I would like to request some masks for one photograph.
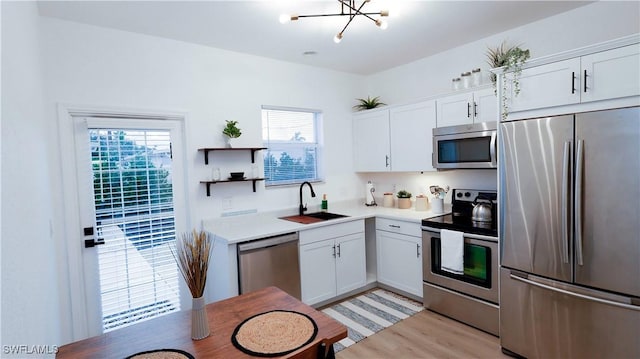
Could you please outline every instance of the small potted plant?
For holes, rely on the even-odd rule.
[[[411,207],[411,200],[412,194],[409,192],[405,190],[401,190],[397,193],[398,203],[398,208],[401,209],[407,209]]]
[[[359,103],[353,107],[355,109],[359,111],[376,108],[383,105],[387,105],[379,100],[379,96],[372,98],[368,96],[366,99],[362,98],[356,99]]]
[[[508,47],[504,41],[500,46],[488,49],[486,54],[488,64],[493,68],[504,67],[503,72],[512,72],[511,77],[513,88],[513,92],[514,96],[518,96],[520,92],[520,86],[519,79],[522,72],[522,67],[526,61],[530,58],[530,53],[529,49],[521,49],[519,45]],[[501,100],[502,110],[502,116],[503,120],[507,118],[508,114],[508,101],[507,90],[508,80],[507,76],[502,76],[502,82],[501,86],[502,92]],[[496,81],[497,77],[496,74],[491,74],[490,78],[494,85],[494,90],[497,86]]]
[[[233,147],[233,139],[239,138],[242,134],[241,130],[237,127],[238,123],[238,121],[231,121],[227,120],[226,122],[226,126],[223,130],[222,132],[226,137],[227,135],[227,147]]]

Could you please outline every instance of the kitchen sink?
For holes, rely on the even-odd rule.
[[[340,214],[328,212],[313,212],[315,213],[310,213],[302,215],[295,215],[283,217],[280,217],[280,219],[291,221],[299,223],[306,224],[314,223],[340,218],[347,217],[349,216]]]
[[[338,214],[334,213],[326,212],[314,212],[316,213],[311,213],[303,215],[304,216],[316,218],[324,220],[327,220],[339,218],[348,217],[347,215]]]

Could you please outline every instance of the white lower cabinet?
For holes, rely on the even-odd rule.
[[[306,304],[310,305],[318,303],[359,288],[366,285],[366,264],[364,224],[362,220],[328,226],[300,232],[300,261],[302,301]]]
[[[415,223],[377,218],[376,223],[377,278],[378,282],[420,297],[423,297],[422,282],[422,242],[420,225]]]

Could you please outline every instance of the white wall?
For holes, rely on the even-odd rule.
[[[389,104],[400,104],[450,92],[452,78],[459,77],[461,72],[480,67],[488,82],[488,68],[485,54],[488,47],[494,47],[506,40],[510,44],[522,44],[522,48],[529,48],[533,58],[540,57],[605,41],[640,32],[640,2],[600,1],[580,8],[535,22],[452,49],[414,62],[366,77],[367,93],[372,96],[381,96],[382,101]],[[436,173],[414,174],[410,173],[392,176],[377,174],[360,174],[361,183],[371,179],[377,187],[376,193],[380,194],[384,191],[391,191],[394,183],[416,193],[425,192],[424,186],[432,184],[449,185],[453,188],[495,189],[497,185],[495,171],[477,170],[456,170]]]
[[[249,210],[261,211],[286,208],[296,209],[298,204],[298,186],[264,189],[264,182],[258,182],[258,191],[254,194],[250,183],[219,184],[212,186],[212,197],[206,197],[205,187],[198,181],[210,179],[212,167],[220,167],[223,175],[231,171],[251,171],[249,152],[237,153],[210,153],[210,166],[204,165],[201,147],[224,147],[224,139],[221,132],[226,120],[237,120],[243,132],[239,145],[261,146],[261,105],[320,109],[323,113],[325,143],[331,144],[324,149],[326,182],[314,184],[315,191],[334,200],[356,198],[359,182],[352,170],[351,128],[352,100],[363,93],[363,77],[278,61],[154,37],[47,18],[41,18],[46,94],[46,117],[54,134],[57,121],[56,104],[61,103],[86,106],[125,108],[186,113],[187,198],[190,211],[189,225],[197,228],[202,220],[220,216],[223,212],[223,200],[232,202],[230,212]],[[66,215],[63,204],[70,199],[59,192],[54,194],[57,228],[63,228]],[[76,247],[80,244],[79,232],[73,228],[56,239],[62,248],[67,242]],[[63,160],[57,155],[52,162],[54,187],[63,189],[59,167]],[[68,306],[63,308],[63,321],[68,323],[71,314]],[[76,293],[64,292],[62,301],[67,304]],[[63,259],[60,270],[64,274],[66,263]],[[321,203],[319,196],[308,204]],[[55,153],[59,150],[55,144],[49,149]],[[262,167],[260,152],[257,163]],[[72,160],[63,154],[65,161]]]
[[[49,345],[52,353],[54,345],[59,344],[59,293],[55,265],[56,258],[50,223],[52,212],[49,181],[50,173],[46,154],[50,151],[43,104],[43,80],[40,64],[39,18],[35,2],[2,2],[2,220],[2,300],[2,345],[27,345],[15,356],[20,357],[28,356],[27,349],[34,345]],[[2,346],[2,357],[11,356]]]

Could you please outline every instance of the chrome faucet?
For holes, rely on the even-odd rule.
[[[303,205],[302,191],[304,185],[306,184],[310,187],[311,195],[312,197],[316,197],[316,195],[310,182],[306,181],[300,185],[299,196],[300,200],[299,209],[299,215],[301,215],[302,216],[307,209],[306,205],[307,204]]]

